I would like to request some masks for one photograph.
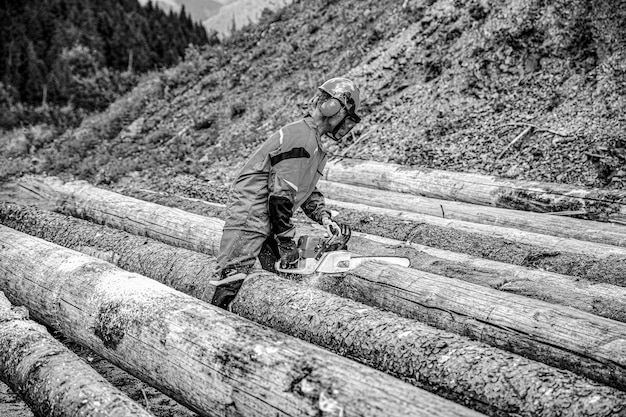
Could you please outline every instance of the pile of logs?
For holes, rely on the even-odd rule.
[[[376,415],[607,416],[626,414],[626,226],[621,224],[626,208],[626,193],[574,188],[553,184],[505,181],[483,176],[420,170],[346,160],[329,164],[321,187],[331,204],[357,228],[376,230],[376,235],[354,232],[349,249],[360,254],[394,254],[411,257],[411,268],[370,262],[342,276],[318,274],[294,281],[259,270],[249,276],[228,313],[206,303],[206,293],[223,225],[224,209],[215,204],[208,215],[204,203],[185,200],[186,211],[147,201],[162,196],[138,191],[142,199],[91,186],[84,182],[65,182],[49,177],[24,177],[17,185],[21,193],[53,210],[0,202],[0,289],[6,295],[0,325],[3,338],[19,347],[22,335],[3,331],[23,319],[15,306],[25,306],[33,318],[57,330],[202,415]],[[60,400],[53,386],[45,392],[23,378],[43,378],[38,365],[35,375],[19,375],[4,366],[0,378],[23,397],[34,410],[72,410],[71,398]],[[444,242],[445,233],[491,244],[498,251],[527,250],[525,262],[474,253],[457,242]],[[97,403],[101,407],[125,406],[129,415],[138,406],[107,388],[97,389],[113,402],[87,397],[85,404]],[[34,363],[8,344],[0,344],[3,363]],[[431,241],[423,242],[418,233],[408,239],[398,231],[411,224],[428,224]],[[321,227],[303,222],[297,225],[301,234],[321,234]],[[552,258],[548,271],[532,259]],[[176,206],[183,198],[169,195],[168,204]],[[68,373],[51,362],[49,372]],[[574,260],[594,273],[583,273]],[[84,387],[103,383],[96,378]]]

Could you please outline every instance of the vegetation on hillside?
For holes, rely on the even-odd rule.
[[[82,112],[102,111],[122,93],[127,92],[138,81],[135,74],[176,64],[183,56],[189,44],[205,44],[210,41],[202,25],[193,21],[183,8],[179,13],[167,13],[149,3],[142,7],[137,0],[91,0],[87,1],[55,0],[42,2],[31,0],[19,1],[3,0],[0,11],[0,128],[41,121],[77,121]],[[68,106],[62,118],[59,107]],[[39,105],[39,113],[33,110]]]
[[[161,189],[174,188],[184,194],[209,198],[232,177],[249,152],[281,125],[303,115],[317,86],[330,76],[349,75],[363,87],[363,122],[343,144],[328,146],[332,153],[368,159],[521,178],[626,189],[626,138],[626,8],[625,1],[501,0],[418,0],[394,1],[316,0],[295,2],[277,13],[266,12],[258,24],[247,26],[222,43],[188,51],[186,61],[151,78],[102,114],[22,155],[16,152],[2,175],[8,177],[31,171],[75,176],[99,184],[131,182]]]

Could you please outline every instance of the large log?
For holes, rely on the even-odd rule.
[[[513,228],[475,223],[459,220],[450,219],[396,209],[371,206],[361,203],[352,203],[327,199],[328,204],[341,209],[348,209],[361,212],[365,214],[373,214],[390,217],[410,222],[431,225],[443,229],[448,229],[465,233],[482,235],[486,238],[507,239],[509,242],[530,245],[547,250],[565,252],[580,255],[590,256],[600,259],[616,258],[626,260],[626,247],[622,247],[605,244],[555,236],[521,230]]]
[[[626,287],[596,282],[561,274],[485,259],[464,254],[357,232],[353,232],[349,247],[359,253],[409,257],[411,261],[411,268],[456,279],[506,292],[578,309],[596,315],[619,321],[626,322]]]
[[[395,240],[354,232],[349,247],[356,253],[403,256],[411,258],[411,268],[459,279],[503,291],[523,295],[552,303],[571,307],[597,315],[626,322],[626,287],[615,286],[505,263],[492,261],[463,254]],[[212,258],[201,253],[160,243],[149,238],[140,237],[121,231],[52,212],[14,204],[0,203],[0,223],[20,231],[81,252],[112,262],[124,269],[142,274],[168,284],[175,283],[174,288],[197,297],[203,293],[204,284],[213,271]],[[298,228],[302,234],[322,234],[322,229],[299,223]],[[204,213],[205,203],[201,202],[201,207]]]
[[[322,287],[327,291],[412,318],[439,328],[451,331],[556,367],[570,370],[616,388],[626,390],[626,324],[572,309],[468,283],[464,281],[388,264],[367,263]]]
[[[324,172],[325,179],[330,181],[430,197],[519,210],[541,212],[584,211],[587,219],[601,221],[615,220],[626,223],[626,192],[617,190],[590,189],[563,184],[504,179],[486,175],[437,170],[370,161],[342,159],[328,162]]]
[[[216,233],[221,233],[223,222],[197,215],[173,208],[165,208],[160,205],[144,202],[93,186],[83,181],[78,181],[65,183],[54,177],[28,177],[18,182],[17,188],[31,196],[49,202],[61,212],[120,229],[138,235],[150,237],[169,244],[213,255],[219,249],[219,239],[215,239]]]
[[[468,416],[477,414],[461,406],[379,372],[273,330],[260,326],[137,274],[124,271],[106,262],[0,226],[0,243],[3,247],[3,255],[0,259],[0,287],[12,302],[26,305],[37,319],[55,326],[65,335],[90,348],[104,357],[203,415],[264,416],[272,415],[419,416]]]
[[[601,318],[572,309],[565,308],[485,288],[436,275],[415,271],[361,269],[340,279],[330,276],[317,278],[314,285],[339,295],[361,301],[422,320],[445,329],[468,335],[494,345],[552,365],[572,370],[612,386],[626,387],[626,374],[620,371],[622,366],[605,360],[606,349],[598,354],[597,347],[602,345],[609,339],[626,333],[626,325]],[[151,249],[125,255],[107,243],[99,251],[114,260],[128,259],[123,263],[141,268],[145,264],[147,269],[134,269],[149,276],[155,270],[167,270],[171,264],[167,257],[159,263],[160,256],[149,256]],[[61,230],[59,242],[72,241],[64,236],[83,236],[81,229],[65,227],[56,220],[52,222],[52,229]],[[86,247],[93,248],[99,238],[109,242],[128,240],[99,232],[93,233]],[[183,289],[203,287],[192,279],[181,283]],[[557,299],[560,288],[548,282],[541,288],[551,290]],[[460,299],[438,296],[438,291],[446,294],[446,284],[450,287],[452,294]],[[188,271],[192,274],[197,270],[193,265],[202,264],[202,260],[191,263]],[[572,330],[585,333],[587,338],[572,337]],[[177,281],[176,277],[163,277],[156,275],[160,279],[165,279],[171,284]],[[25,224],[33,221],[21,216],[16,223]],[[560,323],[556,329],[546,317],[552,317]],[[136,245],[133,241],[127,241],[121,248]],[[499,311],[505,309],[500,315],[489,313],[491,309]],[[565,280],[556,278],[553,282],[566,284]],[[74,242],[75,247],[86,246],[79,242]],[[50,231],[46,231],[46,238],[55,234]],[[615,305],[620,306],[620,299],[615,299]],[[567,298],[576,299],[576,292]],[[212,265],[201,269],[206,271],[211,269]],[[485,302],[491,302],[489,306],[485,308]],[[200,280],[206,280],[206,276],[201,276]],[[370,248],[377,247],[369,242]],[[365,249],[366,241],[360,247]],[[619,345],[614,348],[619,352]]]
[[[569,372],[556,369],[425,325],[312,289],[329,285],[334,279],[320,278],[305,286],[264,273],[250,277],[242,288],[232,310],[242,316],[312,342],[398,377],[412,384],[492,415],[507,413],[526,416],[551,416],[565,408],[580,416],[613,415],[611,410],[626,399],[623,393],[600,386]],[[154,278],[174,288],[193,292],[207,279],[197,272],[196,266],[204,264],[203,270],[212,270],[216,261],[209,256],[172,247],[84,221],[42,211],[19,210],[16,206],[4,205],[13,209],[10,215],[0,204],[0,218],[14,217],[14,225],[23,229],[25,224],[47,238],[100,255],[116,263],[132,267],[134,271]],[[181,256],[190,264],[190,269],[172,267]]]
[[[558,415],[566,410],[568,415],[597,417],[626,414],[626,393],[593,383],[570,372],[559,370],[447,332],[439,331],[424,324],[338,297],[265,273],[252,275],[246,280],[232,306],[232,311],[247,318],[361,361],[419,386],[429,387],[439,394],[463,403],[490,415],[509,415],[533,417]]]
[[[549,215],[541,213],[500,208],[425,197],[402,193],[327,181],[320,181],[317,186],[327,198],[350,203],[361,203],[382,208],[413,212],[436,217],[510,228],[536,233],[618,246],[626,247],[626,226],[573,218],[566,216]]]
[[[543,269],[562,274],[570,275],[600,282],[626,286],[626,248],[532,233],[509,228],[476,224],[455,220],[448,220],[425,215],[352,203],[340,202],[327,199],[328,206],[339,209],[337,220],[348,224],[356,231],[362,231],[394,239],[411,242],[509,263]]]
[[[25,308],[12,306],[8,299],[0,291],[0,379],[23,398],[36,415],[65,417],[74,416],[148,416],[152,415],[112,385],[61,343],[52,337],[43,326],[28,319],[28,312]]]

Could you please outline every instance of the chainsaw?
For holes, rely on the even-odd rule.
[[[325,238],[315,237],[307,235],[301,236],[297,243],[298,259],[291,263],[285,265],[281,260],[276,262],[275,267],[278,272],[294,274],[307,275],[315,273],[341,273],[349,271],[356,268],[366,261],[378,261],[406,267],[410,266],[410,260],[404,257],[390,256],[361,256],[346,250],[346,244],[351,235],[349,234],[341,236],[338,241],[335,235]]]

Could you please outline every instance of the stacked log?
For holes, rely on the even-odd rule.
[[[363,186],[447,200],[461,201],[474,204],[545,213],[550,212],[580,212],[583,217],[591,220],[626,222],[626,193],[622,191],[590,189],[563,184],[528,181],[510,180],[486,175],[437,170],[433,169],[409,167],[395,164],[369,161],[343,159],[328,162],[323,175],[326,180],[340,183]]]
[[[386,209],[359,204],[327,200],[329,206],[339,209],[339,214],[336,219],[351,226],[353,230],[364,231],[385,237],[503,262],[540,269],[590,280],[618,285],[626,285],[626,248],[598,243],[582,241],[545,235],[496,226],[482,225],[391,209]]]
[[[151,416],[151,414],[113,386],[61,343],[52,337],[44,327],[28,319],[28,312],[25,308],[12,306],[8,299],[0,291],[0,379],[23,398],[36,415],[45,416]]]
[[[37,319],[54,326],[66,335],[203,415],[239,415],[254,416],[277,415],[448,416],[479,416],[475,412],[389,376],[273,330],[255,324],[137,274],[124,271],[106,262],[0,226],[0,243],[3,247],[3,255],[0,259],[0,288],[12,302],[25,305]]]
[[[356,231],[363,227],[386,237],[397,232],[398,228],[403,234],[408,230],[412,234],[401,240],[409,240],[459,252],[490,257],[495,260],[540,267],[555,272],[619,285],[624,282],[626,266],[626,248],[612,246],[544,235],[507,228],[477,224],[355,204],[329,201],[342,209],[340,220],[350,224]],[[138,234],[149,233],[149,236],[166,243],[214,255],[219,244],[213,237],[220,232],[223,222],[210,223],[201,216],[187,215],[181,210],[175,210],[179,215],[168,217],[160,205],[143,203],[139,200],[96,188],[82,181],[64,183],[54,178],[29,178],[19,182],[21,189],[46,201],[54,201],[57,211]],[[147,220],[157,225],[146,230],[141,224]],[[454,239],[439,238],[439,234],[454,235]],[[373,222],[366,222],[369,217],[376,218]],[[208,232],[200,232],[209,226]]]
[[[215,233],[222,232],[223,222],[215,221],[177,209],[169,208],[163,213],[163,206],[144,202],[112,192],[94,187],[83,181],[65,183],[54,177],[46,177],[41,179],[33,178],[26,178],[18,183],[18,188],[34,197],[50,202],[61,212],[120,229],[137,235],[150,237],[169,244],[213,255],[219,247],[219,240],[215,240]],[[146,221],[154,224],[149,231],[145,226]]]
[[[305,286],[290,282],[267,273],[260,273],[250,277],[243,286],[232,308],[233,312],[252,320],[306,340],[400,378],[412,384],[490,415],[501,415],[508,413],[525,416],[552,416],[564,409],[581,416],[611,416],[626,398],[624,393],[591,382],[570,372],[559,370],[425,325],[312,289],[326,285],[328,280],[318,279]],[[93,229],[93,244],[88,245],[92,251],[107,253],[121,253],[109,259],[119,262],[134,238],[123,233],[70,218],[73,228],[57,220],[50,223],[56,228],[60,226],[59,236],[81,236],[71,239],[71,244],[85,248],[79,241],[87,236],[86,229]],[[166,250],[141,252],[142,262],[132,263],[141,273],[157,271],[186,250],[170,248],[169,254]],[[178,271],[170,271],[169,276],[159,272],[158,279],[173,287],[194,288],[188,284],[193,281],[202,282],[202,278],[194,274],[185,277]],[[213,258],[197,253],[196,262],[206,261],[205,269],[209,270],[216,264]],[[133,237],[145,246],[167,246],[139,237]],[[64,217],[52,214],[43,217],[43,221]],[[119,241],[120,251],[115,250],[114,241]],[[98,237],[106,243],[97,247]],[[21,215],[20,220],[30,223],[28,219]]]
[[[554,215],[465,203],[461,202],[424,197],[415,195],[327,181],[319,181],[318,188],[327,198],[348,203],[365,203],[369,206],[413,212],[418,214],[473,223],[510,228],[546,235],[626,247],[626,226],[574,218],[568,216]]]
[[[380,237],[354,232],[349,247],[357,253],[408,257],[414,269],[459,279],[475,284],[574,308],[604,317],[626,322],[626,288],[513,265]],[[5,203],[0,203],[0,223],[23,232],[113,263],[124,269],[148,276],[193,296],[200,297],[204,290],[203,286],[213,272],[212,257],[201,253],[160,243],[149,238],[140,237],[110,228],[45,210]],[[298,227],[301,233],[315,235],[321,233],[321,229],[302,224]]]
[[[614,358],[609,352],[613,349],[623,349],[619,342],[626,333],[622,324],[574,310],[548,304],[416,270],[397,269],[383,265],[383,269],[367,268],[349,274],[336,285],[329,285],[327,289],[341,295],[423,321],[436,327],[460,333],[487,343],[551,365],[571,370],[613,387],[626,387],[626,374],[618,356]],[[122,217],[117,210],[111,215],[98,204],[103,200],[96,187],[91,187],[88,193],[76,193],[72,211],[86,213],[94,206],[98,205],[98,218],[106,222],[109,217],[113,218],[112,223],[124,226]],[[204,229],[201,216],[191,216],[196,232],[186,246],[198,246],[193,239],[198,235],[214,233],[213,239],[217,242],[219,234],[213,231],[216,224],[223,224],[217,219],[207,219]],[[104,195],[112,201],[118,201],[126,210],[138,213],[146,212],[139,200],[125,198],[108,191]],[[178,211],[163,207],[153,208],[150,212],[158,211],[165,224],[171,225],[175,223],[190,224]],[[143,234],[148,234],[154,220],[133,216],[132,228]],[[185,239],[183,231],[171,227],[170,234],[181,237],[175,241],[180,242]],[[551,317],[558,322],[558,328],[550,321]]]

